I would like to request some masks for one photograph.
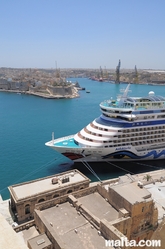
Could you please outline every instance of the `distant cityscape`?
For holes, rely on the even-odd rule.
[[[0,67],[0,91],[13,91],[27,93],[49,98],[58,97],[62,97],[69,98],[78,97],[78,89],[81,86],[73,84],[67,79],[72,78],[88,78],[92,80],[99,81],[111,81],[115,83],[126,82],[130,83],[143,84],[165,84],[165,70],[158,70],[142,69],[138,70],[135,65],[135,69],[120,69],[120,60],[118,66],[114,69],[101,68],[95,69],[47,69],[29,68],[10,68]]]

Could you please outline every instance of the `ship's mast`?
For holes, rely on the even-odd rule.
[[[129,83],[123,93],[120,98],[119,105],[123,105],[125,99],[127,98],[130,86],[130,83]]]

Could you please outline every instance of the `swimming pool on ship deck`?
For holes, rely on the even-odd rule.
[[[74,142],[74,139],[67,139],[59,142],[54,143],[54,145],[61,147],[68,147],[77,148],[80,146],[78,145]]]

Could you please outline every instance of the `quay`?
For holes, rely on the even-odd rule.
[[[105,240],[118,240],[125,238],[138,241],[143,239],[148,240],[152,238],[161,239],[163,245],[165,245],[165,240],[164,236],[165,228],[165,170],[160,170],[134,175],[127,174],[114,179],[107,180],[100,182],[92,182],[78,170],[72,170],[66,172],[31,181],[9,186],[10,199],[4,201],[0,198],[0,248],[7,249],[17,249],[21,248],[40,249],[75,249],[96,248],[100,249],[105,248]],[[11,239],[9,240],[9,233]],[[113,247],[107,247],[112,249]]]

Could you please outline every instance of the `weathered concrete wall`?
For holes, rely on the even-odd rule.
[[[121,238],[126,238],[119,230],[106,220],[104,219],[100,221],[100,231],[107,240],[112,240],[116,241],[117,240],[121,240]],[[124,249],[127,247],[121,247]],[[127,248],[129,248],[128,246]]]
[[[120,218],[116,220],[111,222],[111,224],[115,227],[123,234],[129,239],[130,239],[131,235],[132,219],[131,217],[126,217],[128,218]]]
[[[131,215],[132,213],[132,206],[130,202],[129,202],[125,199],[113,189],[111,188],[109,188],[108,195],[109,195],[108,199],[110,203],[114,208],[115,206],[115,209],[120,210],[118,209],[124,208],[129,212],[130,212]]]
[[[97,186],[92,186],[94,187],[87,187],[83,189],[81,189],[78,191],[73,193],[73,195],[75,198],[79,198],[93,193],[97,191]]]
[[[94,215],[85,207],[84,207],[80,201],[77,201],[75,204],[76,209],[82,213],[88,221],[94,225],[96,225],[98,228],[100,225],[100,219]]]

